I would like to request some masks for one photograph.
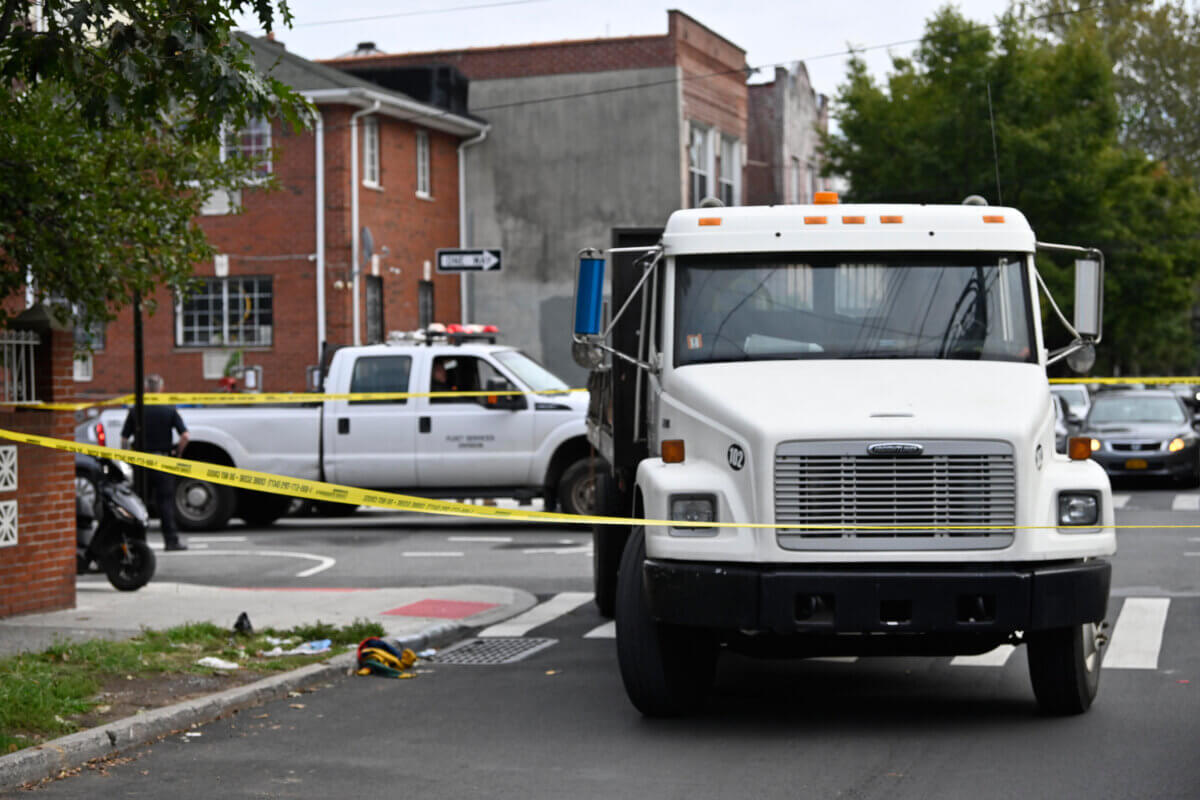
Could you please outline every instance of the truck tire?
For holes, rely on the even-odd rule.
[[[233,488],[189,477],[177,478],[175,490],[175,510],[176,524],[180,529],[190,531],[205,531],[220,530],[224,528],[235,511],[236,494]]]
[[[1031,680],[1038,705],[1044,713],[1056,715],[1076,715],[1088,710],[1097,693],[1102,660],[1099,642],[1099,624],[1085,623],[1077,626],[1027,633],[1027,655]]]
[[[349,516],[355,513],[359,506],[355,504],[349,504],[330,501],[317,500],[312,502],[312,511],[316,516],[324,518],[335,518]]]
[[[292,498],[288,496],[250,490],[239,490],[237,501],[237,516],[241,517],[250,526],[269,526],[286,514],[290,507]]]
[[[629,699],[642,714],[649,717],[672,717],[687,714],[702,701],[713,682],[718,651],[716,639],[711,633],[702,629],[661,624],[651,618],[643,587],[643,565],[645,561],[644,527],[635,527],[626,545],[619,569],[616,610],[617,651],[621,675]]]
[[[596,478],[604,467],[599,458],[585,457],[571,464],[563,473],[559,480],[556,493],[562,513],[582,515],[593,514],[596,507]]]
[[[630,535],[631,526],[593,525],[593,569],[594,599],[598,610],[602,617],[612,618],[615,612],[618,572],[623,552]],[[619,516],[624,513],[617,499],[612,475],[605,469],[597,473],[595,491],[596,503],[595,513],[600,515]]]

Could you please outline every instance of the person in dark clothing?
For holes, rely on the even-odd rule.
[[[144,437],[138,434],[134,409],[130,409],[121,431],[121,444],[123,449],[127,449],[132,438],[135,442],[139,451],[160,455],[179,455],[185,449],[189,436],[187,429],[174,405],[145,405],[144,412],[146,431]],[[175,477],[168,473],[156,470],[148,470],[148,481],[158,509],[166,551],[186,550],[187,546],[178,535],[174,518],[174,503]],[[164,383],[160,375],[149,375],[144,382],[147,392],[162,392]],[[173,441],[175,431],[180,435],[177,445]]]

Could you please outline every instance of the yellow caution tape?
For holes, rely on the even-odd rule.
[[[239,405],[262,404],[305,404],[339,400],[362,402],[403,400],[411,398],[470,398],[521,395],[547,396],[586,392],[585,388],[537,391],[520,390],[491,390],[412,392],[322,393],[149,393],[144,395],[144,405]],[[136,397],[131,394],[102,401],[88,401],[73,403],[55,403],[23,402],[3,404],[33,410],[66,410],[75,411],[96,407],[132,405]]]
[[[547,522],[596,525],[636,525],[678,527],[681,521],[569,514],[473,505],[340,485],[232,467],[113,448],[0,429],[0,438],[62,451],[118,460],[137,466],[234,487],[307,499],[458,517],[529,522]],[[867,531],[984,531],[1055,530],[1065,526],[1053,525],[855,525],[852,530]],[[685,523],[688,528],[732,528],[846,531],[843,524],[757,523],[714,521]],[[1130,524],[1107,526],[1116,529],[1200,529],[1198,524]]]
[[[309,404],[331,401],[371,402],[404,400],[412,398],[473,398],[495,396],[529,395],[548,396],[586,392],[586,387],[560,390],[548,390],[536,392],[523,390],[493,390],[414,392],[320,393],[299,392],[253,393],[212,392],[208,393],[150,393],[144,395],[144,405],[202,405]],[[1200,376],[1160,377],[1080,378],[1051,378],[1048,383],[1056,385],[1077,384],[1123,385],[1138,384],[1200,384]],[[58,410],[77,411],[95,407],[106,407],[132,405],[136,396],[129,394],[109,399],[68,403],[19,402],[3,404],[33,410]]]

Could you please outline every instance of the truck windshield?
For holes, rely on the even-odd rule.
[[[522,352],[514,350],[506,350],[494,352],[494,358],[510,371],[523,383],[535,392],[563,391],[569,388],[564,382],[540,364]]]
[[[759,254],[679,257],[676,264],[674,361],[677,366],[707,362],[776,359],[957,359],[1036,362],[1024,255],[977,253],[844,253],[767,256]]]

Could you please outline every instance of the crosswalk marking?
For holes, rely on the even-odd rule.
[[[615,621],[610,621],[591,630],[585,634],[583,638],[615,639],[616,635],[615,626]]]
[[[950,663],[955,666],[973,666],[992,667],[1003,666],[1015,650],[1015,645],[1002,644],[988,652],[976,655],[962,655],[954,657]]]
[[[1173,497],[1172,506],[1172,511],[1200,511],[1200,494],[1178,494]]]
[[[521,614],[506,621],[489,627],[478,634],[479,637],[521,637],[531,630],[570,612],[594,598],[590,592],[563,592]]]
[[[1112,499],[1113,505],[1115,509],[1124,509],[1128,503],[1131,496],[1127,494],[1113,494]]]
[[[1157,669],[1159,652],[1161,648],[1167,613],[1170,602],[1170,598],[1128,598],[1123,604],[1105,653],[1103,664],[1105,668]]]

